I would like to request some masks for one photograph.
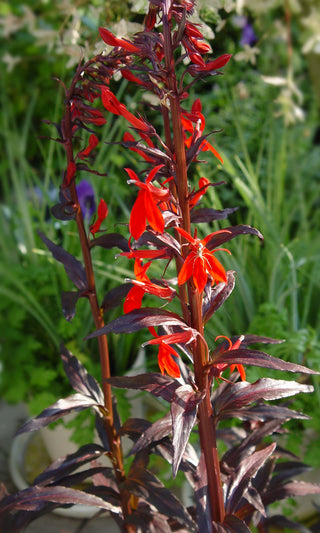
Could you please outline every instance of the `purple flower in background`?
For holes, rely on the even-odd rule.
[[[96,205],[94,195],[94,190],[90,183],[85,180],[81,180],[77,186],[76,186],[79,202],[83,216],[86,221],[90,220],[93,215],[96,211]]]
[[[242,46],[247,45],[251,46],[254,45],[257,40],[253,27],[247,20],[246,22],[242,29],[242,34],[240,42],[241,47]]]

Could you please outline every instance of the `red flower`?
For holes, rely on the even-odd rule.
[[[158,358],[158,363],[161,373],[164,375],[165,371],[172,377],[180,377],[180,371],[179,367],[172,357],[172,356],[179,357],[176,351],[170,346],[161,342],[159,345]]]
[[[102,102],[105,108],[110,112],[116,115],[120,115],[124,117],[132,126],[141,132],[145,135],[145,134],[150,132],[150,125],[143,120],[138,118],[128,111],[125,105],[119,102],[115,95],[105,86],[101,86],[101,92]]]
[[[202,109],[202,105],[200,99],[196,99],[192,106],[191,113],[184,111],[182,113],[181,119],[184,130],[193,134],[187,139],[185,139],[185,145],[189,148],[193,144],[201,137],[205,127],[205,116],[201,113]],[[203,140],[200,146],[200,150],[205,151],[210,150],[223,164],[223,159],[217,151],[207,140]],[[197,124],[194,126],[193,124]]]
[[[146,229],[146,222],[148,221],[153,230],[163,234],[164,228],[164,220],[161,211],[158,206],[158,202],[168,200],[171,196],[170,190],[164,187],[159,188],[152,184],[151,182],[158,171],[164,165],[159,165],[150,172],[145,182],[141,182],[136,174],[132,169],[125,168],[131,179],[127,183],[133,183],[141,189],[131,211],[129,226],[129,230],[134,239],[137,240]]]
[[[132,280],[133,286],[130,290],[124,302],[124,312],[127,313],[135,309],[140,309],[141,307],[143,295],[147,293],[166,299],[172,300],[175,295],[176,291],[167,285],[161,285],[153,283],[148,277],[146,273],[152,262],[148,262],[144,266],[141,260],[135,260],[134,272],[137,280]]]
[[[74,177],[77,169],[76,166],[75,162],[71,161],[68,164],[64,179],[62,186],[64,187],[68,187],[69,186],[71,181]]]
[[[189,206],[191,210],[194,206],[195,206],[206,192],[209,186],[210,186],[210,182],[207,178],[203,177],[199,179],[199,188],[197,191],[190,194]]]
[[[195,233],[195,237],[193,237],[181,228],[176,228],[179,233],[190,243],[190,251],[185,260],[178,276],[178,284],[181,285],[192,277],[194,284],[200,293],[204,290],[207,280],[208,275],[210,275],[212,279],[212,285],[216,282],[227,282],[226,273],[224,268],[220,262],[214,257],[213,252],[209,251],[205,246],[212,236],[222,233],[228,230],[221,230],[210,234],[205,238],[201,240],[196,236],[196,230]],[[216,251],[222,250],[226,251],[230,254],[229,250],[223,249],[217,249]]]
[[[99,28],[99,32],[102,39],[105,43],[111,46],[120,47],[129,52],[134,53],[139,53],[140,49],[134,45],[134,44],[127,40],[115,37],[110,31],[104,28]]]
[[[170,343],[182,342],[181,333],[184,339],[186,333],[189,340],[190,336],[188,331],[175,334],[166,335],[159,337],[153,327],[150,327],[149,330],[156,338],[144,343],[143,347],[148,344],[152,345],[157,344],[159,345],[158,358],[158,364],[161,372],[163,375],[165,371],[172,377],[180,377],[180,371],[179,367],[172,357],[172,356],[179,357],[178,353],[170,346]]]
[[[215,340],[220,339],[218,338],[223,338],[227,340],[229,344],[229,348],[223,351],[226,351],[235,350],[239,348],[243,340],[244,340],[244,336],[240,336],[235,343],[232,344],[231,340],[227,337],[222,335],[219,336],[217,336]],[[233,372],[236,367],[240,375],[242,381],[246,381],[246,375],[245,370],[242,364],[234,364],[230,365],[230,372]],[[218,368],[219,374],[216,378],[219,378],[222,371],[224,371],[229,365],[226,363],[221,363],[217,365],[214,365]]]
[[[136,142],[132,134],[126,131],[123,137],[123,141],[128,144],[129,149],[139,154],[146,161],[150,163],[154,163],[154,159],[146,154],[143,150],[136,147]],[[154,146],[151,140],[150,139],[148,143],[150,147],[150,141],[153,148]]]
[[[91,134],[89,138],[89,143],[87,147],[87,148],[78,153],[78,157],[81,159],[82,159],[86,158],[97,145],[99,141],[95,134]]]
[[[97,219],[95,223],[90,226],[90,232],[94,235],[99,231],[101,224],[103,221],[107,216],[108,212],[108,208],[104,200],[102,199],[101,198],[97,211]]]

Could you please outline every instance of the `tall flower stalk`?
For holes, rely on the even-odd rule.
[[[228,54],[209,60],[211,48],[205,41],[198,26],[189,20],[195,6],[193,0],[151,0],[143,31],[130,40],[114,36],[107,28],[100,28],[101,39],[113,49],[79,66],[69,88],[65,88],[65,115],[57,127],[58,139],[66,152],[66,164],[57,205],[52,208],[53,215],[60,220],[76,222],[82,254],[82,262],[41,234],[41,238],[56,260],[62,263],[76,290],[62,294],[63,311],[68,321],[74,317],[78,298],[88,298],[96,330],[87,338],[97,338],[101,365],[101,386],[62,344],[61,355],[65,370],[75,394],[58,402],[27,423],[19,432],[34,431],[70,412],[90,408],[96,413],[96,426],[102,445],[88,445],[40,475],[29,489],[19,496],[4,496],[0,505],[7,531],[17,531],[40,514],[61,504],[84,503],[109,511],[123,530],[128,532],[183,531],[213,532],[248,531],[253,517],[261,532],[267,531],[268,523],[265,506],[279,497],[273,475],[277,444],[264,443],[263,438],[279,430],[284,421],[305,416],[285,407],[265,406],[261,401],[280,399],[301,392],[311,392],[312,387],[294,382],[265,378],[253,384],[246,382],[245,365],[310,374],[315,372],[299,365],[282,361],[248,346],[258,343],[276,343],[281,341],[240,333],[230,340],[222,332],[215,340],[223,339],[213,350],[207,343],[205,325],[231,294],[235,283],[234,273],[226,270],[215,254],[230,251],[220,247],[237,236],[250,234],[262,239],[260,232],[249,226],[231,226],[198,238],[198,224],[227,218],[232,211],[200,207],[208,188],[219,185],[210,181],[210,177],[200,177],[197,187],[192,184],[189,169],[203,151],[223,163],[219,153],[207,138],[200,98],[189,104],[189,90],[197,82],[218,75],[232,57]],[[100,200],[94,220],[88,222],[83,215],[76,184],[82,172],[99,174],[93,167],[96,152],[99,148],[98,129],[113,116],[126,119],[129,128],[120,143],[143,159],[144,167],[138,174],[126,165],[123,175],[136,194],[129,219],[127,239],[117,233],[106,233],[103,226],[109,210],[104,198]],[[142,329],[147,330],[144,346],[157,345],[160,371],[133,376],[111,377],[107,334],[133,333]],[[101,298],[97,293],[92,253],[96,246],[120,249],[120,255],[134,261],[134,277]],[[170,411],[155,423],[135,418],[120,423],[111,387],[146,391],[168,402]],[[162,131],[158,131],[145,116],[132,113],[110,90],[110,81],[117,72],[140,90],[150,91],[158,100],[157,110],[162,118]],[[195,505],[187,509],[148,468],[150,453],[159,453],[171,464],[174,477],[181,468],[194,490]],[[244,421],[243,436],[219,428],[220,421],[233,417]],[[124,434],[133,440],[132,464],[125,470],[122,446]],[[103,316],[109,299],[114,306],[123,304],[123,314],[109,323]],[[294,470],[290,462],[290,474],[281,478],[281,497],[295,493],[289,478]],[[84,493],[70,487],[75,479],[79,482],[90,477],[94,486]],[[194,428],[198,429],[200,453],[198,457],[188,440]],[[295,487],[297,493],[320,492],[319,486],[297,483]],[[219,458],[217,447],[217,430],[230,448]],[[161,279],[154,279],[151,275],[155,261],[163,266]],[[110,458],[112,468],[106,468],[95,462],[102,454]],[[160,299],[156,307],[144,306],[149,294]],[[170,303],[177,298],[180,304],[181,314],[170,311]],[[77,467],[95,461],[87,470],[72,474]],[[82,140],[82,130],[90,137],[85,146]]]

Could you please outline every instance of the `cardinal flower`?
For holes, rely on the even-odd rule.
[[[217,336],[215,340],[222,338],[226,339],[228,341],[229,347],[225,350],[222,351],[229,351],[239,349],[239,348],[241,344],[244,339],[244,337],[242,334],[233,344],[232,342],[228,337],[222,335],[218,336]],[[246,375],[245,370],[242,364],[234,364],[230,365],[230,372],[233,372],[236,367],[240,375],[242,381],[246,381]],[[229,366],[227,363],[221,363],[215,366],[217,367],[219,373],[217,377],[219,378],[221,373]]]
[[[191,108],[191,113],[184,111],[182,112],[181,121],[185,132],[188,132],[192,134],[189,138],[185,138],[185,144],[188,149],[201,137],[205,127],[205,118],[201,111],[202,111],[202,105],[200,99],[196,99]],[[200,146],[200,151],[206,151],[210,150],[223,164],[223,159],[217,151],[208,141],[204,139]]]
[[[136,240],[145,232],[147,220],[153,230],[163,234],[164,229],[164,220],[157,203],[168,200],[171,196],[170,190],[164,187],[159,188],[152,184],[152,181],[156,174],[163,165],[159,165],[150,172],[145,182],[141,181],[133,170],[126,168],[125,169],[131,179],[127,183],[132,183],[139,187],[140,191],[131,211],[129,223],[129,230],[134,239]]]
[[[150,280],[146,273],[152,263],[150,261],[144,265],[140,259],[135,261],[134,271],[136,280],[132,280],[133,286],[130,290],[124,302],[124,312],[127,313],[135,309],[140,309],[143,297],[145,293],[155,295],[161,298],[171,300],[174,298],[176,291],[167,285],[162,285],[154,283]]]
[[[110,112],[116,115],[120,115],[124,117],[132,126],[140,132],[143,137],[145,134],[150,133],[150,125],[144,120],[139,118],[134,115],[128,110],[124,104],[122,104],[110,90],[110,89],[104,86],[101,86],[101,94],[103,106]]]
[[[99,28],[99,32],[102,39],[105,43],[109,45],[114,47],[118,47],[122,48],[128,52],[133,53],[139,53],[140,49],[131,42],[125,39],[115,37],[110,31],[104,28]]]
[[[181,285],[192,277],[194,284],[200,293],[203,291],[207,282],[208,275],[210,275],[212,279],[212,285],[216,282],[227,282],[226,273],[224,268],[220,262],[214,257],[213,252],[209,251],[206,247],[207,242],[216,234],[223,233],[228,230],[222,230],[210,234],[202,240],[198,239],[196,229],[194,238],[191,235],[181,228],[177,228],[177,230],[190,244],[190,251],[185,260],[178,276],[178,284]],[[218,248],[214,251],[226,251],[230,254],[229,250]]]
[[[107,216],[108,212],[108,208],[104,200],[102,199],[101,198],[97,211],[97,219],[94,224],[93,223],[90,227],[90,232],[94,235],[100,230],[100,226],[103,221]]]
[[[187,343],[194,339],[194,331],[190,329],[190,331],[188,330],[177,333],[160,336],[158,336],[156,332],[154,327],[148,327],[149,331],[155,338],[143,344],[143,346],[148,345],[159,345],[158,360],[158,364],[162,374],[166,372],[172,377],[180,377],[180,371],[179,367],[173,358],[179,357],[178,353],[169,345],[171,344],[183,342]]]

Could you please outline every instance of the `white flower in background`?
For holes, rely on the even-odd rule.
[[[278,106],[278,110],[275,112],[275,116],[283,116],[286,125],[291,125],[299,121],[303,121],[305,117],[305,114],[302,108],[303,98],[302,93],[289,75],[287,78],[279,77],[260,76],[264,82],[278,87],[282,87],[281,91],[275,102]]]
[[[254,65],[256,64],[256,58],[259,53],[260,53],[260,49],[257,47],[246,44],[243,46],[244,49],[236,54],[235,53],[234,59],[237,61],[245,61]]]
[[[23,57],[17,56],[13,56],[9,53],[7,52],[2,56],[1,61],[6,65],[8,73],[9,72],[12,72],[16,65],[17,64],[21,62],[22,58]]]

